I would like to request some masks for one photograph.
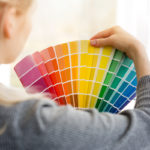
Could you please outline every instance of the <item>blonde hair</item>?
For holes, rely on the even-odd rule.
[[[12,105],[20,103],[22,101],[24,101],[34,99],[49,99],[49,100],[51,99],[47,97],[46,94],[39,94],[41,93],[37,94],[39,93],[35,94],[31,94],[27,93],[24,89],[20,88],[12,87],[8,87],[0,83],[0,105],[7,106],[12,106]]]
[[[46,95],[42,94],[28,94],[22,89],[16,88],[14,87],[10,88],[5,86],[0,83],[0,105],[2,106],[9,107],[24,101],[31,100],[31,99],[34,100],[41,100],[39,99],[47,100],[45,99],[50,100],[47,96],[46,98]],[[4,124],[1,128],[0,126],[0,136],[4,134],[7,129],[7,125],[5,122]]]
[[[24,11],[28,9],[30,7],[34,0],[0,0],[0,5],[5,5],[3,4],[15,7],[19,10]]]
[[[37,99],[41,98],[48,99],[45,94],[27,94],[25,91],[25,90],[19,88],[11,87],[13,88],[7,87],[5,86],[0,83],[0,105],[9,106],[16,104],[22,101],[25,101],[31,99]],[[16,7],[18,10],[25,11],[31,6],[34,0],[0,0],[0,9],[4,8],[4,6],[8,6],[7,5],[12,7]]]

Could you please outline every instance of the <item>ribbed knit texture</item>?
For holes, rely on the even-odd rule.
[[[0,106],[0,150],[150,150],[150,76],[146,76],[141,78],[138,84],[137,91],[137,95],[136,106],[134,110],[128,110],[116,115],[108,113],[100,113],[95,109],[90,109],[85,111],[79,110],[74,110],[71,106],[67,106],[59,107],[54,103],[50,101],[42,99],[43,100],[31,100],[23,102],[11,107],[6,107]]]

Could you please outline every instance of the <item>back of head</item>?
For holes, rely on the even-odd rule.
[[[5,85],[0,84],[0,105],[10,106],[14,104],[21,102],[19,101],[24,101],[30,99],[35,98],[39,99],[39,97],[44,97],[45,99],[45,96],[40,94],[27,94],[24,90],[15,88],[10,88],[3,86]],[[4,8],[5,10],[5,7],[15,7],[18,12],[19,13],[23,13],[28,10],[31,6],[34,0],[0,0],[0,18],[1,16],[1,11],[2,13]]]

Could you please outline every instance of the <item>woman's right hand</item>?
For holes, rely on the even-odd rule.
[[[137,73],[137,75],[138,81],[142,76],[149,75],[150,75],[150,71],[149,67],[150,65],[149,60],[144,47],[143,44],[134,37],[127,32],[122,29],[121,27],[117,26],[115,27],[113,27],[101,32],[100,32],[94,36],[90,39],[91,41],[91,45],[96,47],[111,46],[120,50],[123,52],[125,52],[127,56],[133,60],[134,62]]]

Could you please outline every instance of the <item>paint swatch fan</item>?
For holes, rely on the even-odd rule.
[[[18,63],[14,68],[22,84],[25,88],[27,92],[32,93],[46,93],[49,97],[60,105],[65,105],[70,104],[76,108],[95,108],[102,112],[106,112],[117,113],[121,111],[129,102],[135,98],[136,94],[136,89],[137,83],[136,72],[134,66],[133,61],[128,58],[125,54],[111,47],[97,48],[91,46],[89,40],[82,40],[80,41],[75,41],[54,46],[27,56]]]

